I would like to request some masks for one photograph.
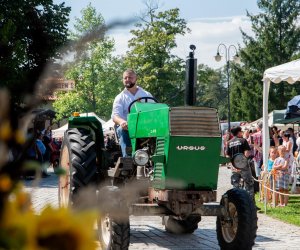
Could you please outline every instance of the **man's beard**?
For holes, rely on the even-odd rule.
[[[136,83],[130,82],[129,83],[125,83],[125,87],[128,89],[132,88],[135,84]]]

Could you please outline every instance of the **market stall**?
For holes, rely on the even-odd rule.
[[[264,72],[263,81],[263,122],[264,126],[263,127],[263,155],[264,165],[267,166],[268,155],[269,149],[269,138],[268,125],[267,127],[268,121],[268,109],[269,89],[271,83],[279,83],[283,81],[287,82],[289,84],[293,84],[300,80],[300,59],[283,64],[268,69]]]

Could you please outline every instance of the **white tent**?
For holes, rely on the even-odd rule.
[[[54,130],[52,130],[52,137],[55,138],[62,138],[64,136],[64,132],[68,129],[68,123]]]
[[[102,125],[103,130],[104,134],[109,134],[111,131],[113,134],[113,128],[115,124],[114,123],[112,119],[109,119],[108,121],[103,124]]]
[[[68,123],[59,128],[54,130],[52,130],[52,137],[55,138],[60,138],[64,136],[64,132],[68,129]],[[106,121],[105,121],[99,117],[93,112],[90,112],[86,113],[80,113],[81,118],[82,117],[87,116],[92,116],[96,117],[96,118],[102,125],[102,127],[105,123],[106,125]]]
[[[106,121],[102,119],[93,112],[89,112],[87,113],[80,113],[81,118],[82,117],[87,116],[94,116],[102,125],[106,123]]]
[[[284,124],[280,124],[278,121],[284,120],[284,116],[286,111],[285,109],[283,110],[274,110],[268,114],[268,125],[269,127],[273,126],[277,126],[278,127],[283,125]],[[251,128],[255,128],[258,123],[263,121],[263,118],[260,118],[248,124],[247,125],[246,127]]]
[[[280,65],[268,69],[264,72],[263,81],[263,125],[264,123],[263,130],[263,155],[264,165],[267,166],[268,155],[269,149],[269,133],[267,123],[268,125],[268,108],[269,90],[271,82],[274,83],[279,83],[285,81],[290,84],[294,84],[295,82],[300,81],[300,59],[293,61]]]

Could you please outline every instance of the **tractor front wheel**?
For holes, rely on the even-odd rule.
[[[106,250],[113,250],[117,249],[124,250],[128,249],[130,240],[130,227],[128,211],[127,207],[123,200],[121,191],[118,187],[114,186],[104,186],[99,190],[98,197],[99,207],[100,211],[100,215],[97,222],[98,230],[98,235],[99,241],[101,245],[101,249]]]
[[[98,231],[99,241],[101,245],[101,249],[106,250],[122,249],[123,250],[128,249],[129,245],[130,237],[130,231],[129,216],[127,221],[115,219],[108,213],[101,215],[98,219]]]
[[[255,242],[256,235],[257,229],[257,213],[255,205],[253,201],[249,195],[245,190],[234,188],[235,189],[228,190],[226,194],[222,197],[221,204],[224,205],[228,202],[228,217],[226,218],[223,216],[218,216],[217,219],[216,228],[218,241],[221,249],[229,249],[233,250],[238,249],[251,249]],[[226,203],[226,199],[228,199]]]

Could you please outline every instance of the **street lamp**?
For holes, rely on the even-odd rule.
[[[221,53],[221,49],[224,49],[224,53],[226,62],[227,83],[227,89],[228,107],[228,131],[229,133],[231,128],[230,125],[230,78],[229,74],[230,62],[230,52],[234,52],[233,61],[237,63],[240,63],[240,56],[238,55],[238,51],[235,45],[229,45],[228,47],[224,44],[222,43],[218,45],[217,52],[215,59],[218,62],[220,62],[222,58]]]

